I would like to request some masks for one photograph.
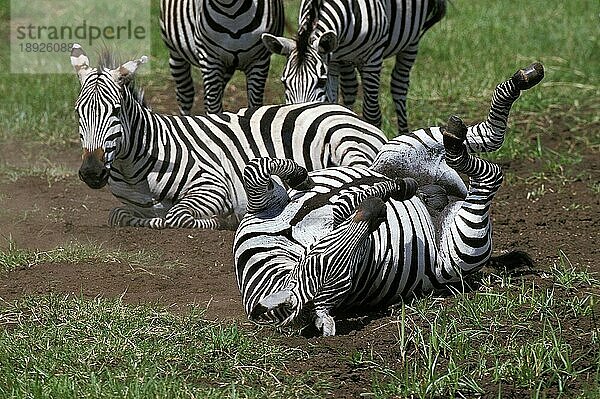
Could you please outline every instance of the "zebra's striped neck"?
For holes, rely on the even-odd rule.
[[[153,153],[150,149],[150,143],[155,142],[155,146],[160,145],[161,135],[157,134],[151,128],[154,119],[156,115],[144,103],[141,92],[136,92],[134,86],[126,86],[122,88],[123,101],[122,99],[122,110],[120,118],[122,131],[122,136],[120,145],[115,158],[114,172],[118,178],[123,180],[138,179],[144,175],[139,173],[139,165],[146,165],[147,169],[151,167],[155,160],[153,162]],[[135,176],[131,175],[133,171],[136,171]]]

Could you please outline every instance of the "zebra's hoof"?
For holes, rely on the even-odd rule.
[[[331,336],[335,336],[336,331],[334,318],[328,314],[317,315],[315,322],[315,326],[319,329],[324,337]]]
[[[413,197],[417,192],[418,184],[416,180],[412,178],[396,178],[395,181],[397,190],[392,193],[391,198],[397,201],[404,201],[409,199]]]
[[[443,141],[444,147],[447,153],[461,153],[463,148],[463,144],[466,138],[467,128],[463,121],[456,115],[451,115],[448,120],[447,126],[442,127],[441,131],[443,136]]]
[[[287,180],[288,185],[292,188],[299,191],[306,191],[314,188],[315,184],[311,177],[309,176],[307,171],[305,168],[301,168],[297,174]]]
[[[268,308],[260,303],[258,303],[252,310],[250,314],[250,319],[252,320],[256,320],[258,319],[269,310]]]
[[[526,90],[536,85],[543,79],[544,75],[544,69],[542,63],[536,62],[526,67],[521,69],[520,69],[513,75],[511,79],[515,85],[519,90]]]

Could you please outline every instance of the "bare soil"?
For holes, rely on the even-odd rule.
[[[206,308],[206,318],[234,322],[251,329],[242,307],[234,276],[231,250],[233,231],[172,230],[162,231],[128,228],[108,228],[107,221],[109,209],[119,204],[106,189],[92,190],[76,178],[81,152],[75,143],[64,148],[49,148],[21,143],[0,145],[0,164],[21,167],[59,168],[69,170],[71,175],[56,179],[45,176],[21,177],[15,180],[5,176],[0,181],[0,249],[6,250],[10,244],[22,249],[53,250],[71,243],[100,246],[108,251],[117,250],[150,254],[148,264],[133,264],[105,261],[78,263],[39,263],[0,276],[0,300],[9,301],[26,294],[64,293],[92,297],[120,297],[130,304],[160,304],[182,312],[190,303]],[[571,178],[544,180],[530,178],[545,168],[542,163],[529,160],[510,161],[503,164],[505,171],[516,177],[503,186],[497,197],[493,210],[494,229],[494,253],[498,255],[515,250],[525,251],[534,259],[536,269],[549,270],[562,251],[576,268],[600,273],[600,251],[598,247],[600,160],[597,149],[582,149],[583,161],[565,172]],[[339,321],[340,335],[329,339],[297,337],[279,338],[287,345],[301,347],[309,354],[306,360],[289,366],[291,373],[313,370],[325,371],[340,385],[332,387],[335,397],[355,397],[370,387],[373,371],[366,368],[355,368],[348,359],[356,351],[383,353],[382,362],[394,366],[395,328],[389,310],[362,318]],[[552,120],[552,134],[543,135],[544,145],[560,150],[570,138],[570,131],[558,121]],[[518,392],[504,391],[505,397],[520,397]],[[270,329],[263,334],[278,337]],[[535,274],[524,278],[539,279]],[[556,295],[571,295],[568,291]]]

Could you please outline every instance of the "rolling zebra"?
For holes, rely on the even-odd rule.
[[[505,131],[491,130],[484,136],[478,135],[478,126],[467,128],[458,117],[451,117],[446,127],[425,129],[413,132],[410,140],[394,142],[398,159],[410,154],[411,164],[388,163],[387,177],[372,168],[336,167],[310,172],[291,160],[261,158],[252,161],[244,170],[244,184],[248,197],[248,212],[241,222],[234,239],[235,272],[244,307],[251,320],[261,324],[302,327],[311,322],[325,335],[335,335],[334,313],[350,310],[379,308],[460,282],[464,276],[480,269],[490,258],[492,250],[491,203],[502,182],[502,170],[498,165],[472,155],[470,150],[491,151],[498,149]],[[504,108],[495,110],[504,126],[512,103],[520,92],[538,83],[544,77],[541,63],[520,70],[507,82],[498,86],[492,105],[504,102]],[[453,175],[439,172],[447,169],[466,174],[470,184],[463,198],[451,199],[443,185],[456,186]],[[421,183],[409,176],[414,163],[421,163],[417,168],[437,170],[437,180],[428,185],[429,175]],[[433,148],[433,141],[441,146],[443,165],[437,155],[421,157],[421,147]],[[292,188],[288,192],[270,177],[278,176]]]
[[[391,94],[395,104],[399,133],[408,133],[406,113],[406,99],[409,83],[409,74],[417,55],[418,45],[422,35],[445,15],[446,0],[359,0],[353,1],[331,0],[303,0],[300,9],[298,34],[296,41],[268,34],[263,34],[263,41],[271,51],[288,57],[281,79],[285,87],[286,102],[291,103],[310,101],[337,102],[338,81],[340,81],[345,106],[352,107],[356,98],[358,87],[355,69],[361,74],[363,90],[363,118],[376,126],[381,126],[381,112],[379,104],[379,94],[380,78],[383,60],[388,57],[395,56],[395,64],[391,77]]]
[[[144,103],[141,91],[135,88],[135,71],[147,58],[127,62],[119,66],[108,52],[102,54],[98,68],[91,68],[89,60],[82,48],[75,43],[71,53],[71,62],[80,80],[81,88],[76,104],[83,153],[79,176],[92,189],[102,188],[108,183],[111,193],[125,205],[111,210],[108,224],[160,228],[184,227],[199,228],[233,228],[246,210],[246,196],[242,183],[242,174],[245,165],[255,157],[279,157],[291,159],[310,170],[336,165],[369,166],[386,140],[382,132],[362,120],[341,105],[321,104],[276,105],[197,117],[163,115],[152,112]]]
[[[188,115],[192,107],[195,92],[191,71],[191,65],[200,67],[203,77],[205,110],[210,113],[223,112],[222,100],[225,87],[237,69],[245,73],[247,81],[247,98],[250,107],[261,106],[263,101],[264,88],[270,65],[270,53],[261,41],[261,34],[267,32],[279,36],[283,33],[284,16],[282,0],[246,1],[218,0],[161,0],[161,12],[160,17],[162,38],[170,52],[169,65],[176,84],[176,94],[181,114]]]

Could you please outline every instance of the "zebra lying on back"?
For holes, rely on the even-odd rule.
[[[403,163],[389,164],[388,177],[370,168],[338,167],[309,172],[291,160],[261,158],[251,162],[244,171],[244,184],[248,197],[248,212],[240,224],[234,240],[235,271],[245,310],[253,322],[282,326],[312,323],[325,335],[335,335],[335,323],[332,316],[336,311],[378,308],[459,282],[465,275],[479,270],[488,260],[492,252],[490,206],[503,178],[501,167],[470,154],[469,147],[484,151],[498,148],[496,136],[485,136],[483,142],[456,117],[450,117],[447,126],[413,132],[411,140],[394,143],[398,158],[415,151],[411,161],[422,163],[418,169],[442,170],[450,168],[469,177],[469,187],[463,199],[452,201],[442,187],[421,184],[409,176],[411,169],[403,169]],[[543,69],[539,63],[515,73],[508,83],[503,85],[506,108],[497,111],[506,118],[512,103],[522,90],[530,88],[543,78]],[[441,144],[443,165],[438,157],[419,158],[420,146],[429,146],[434,141]],[[452,174],[438,174],[437,184],[454,186]],[[278,176],[293,189],[287,191],[270,177]]]
[[[203,76],[205,110],[210,113],[223,112],[222,99],[225,87],[236,70],[242,70],[246,74],[248,106],[253,107],[262,105],[265,84],[268,74],[271,54],[261,41],[261,34],[266,32],[276,35],[281,35],[283,31],[284,15],[282,0],[250,0],[246,1],[200,0],[161,0],[161,12],[160,17],[162,37],[170,52],[169,65],[176,84],[176,94],[181,113],[187,115],[191,112],[195,92],[190,65],[199,66]]]
[[[135,89],[134,78],[136,69],[146,61],[146,56],[117,66],[109,53],[102,54],[99,68],[91,68],[88,58],[80,46],[75,43],[71,53],[71,61],[82,86],[76,103],[83,154],[83,160],[79,173],[81,179],[91,188],[100,188],[108,183],[111,191],[125,206],[111,210],[109,224],[157,228],[180,227],[207,228],[233,228],[246,209],[246,197],[241,180],[244,166],[252,159],[258,157],[279,157],[291,159],[310,170],[336,165],[369,166],[386,140],[382,132],[365,122],[341,105],[309,104],[264,106],[232,113],[211,114],[206,116],[173,116],[154,113],[144,104],[141,92]]]
[[[391,78],[391,94],[395,103],[399,133],[408,133],[406,114],[406,99],[409,83],[409,74],[417,55],[419,41],[423,34],[445,16],[446,0],[358,0],[354,1],[332,0],[303,0],[300,7],[299,27],[296,41],[264,33],[263,40],[271,51],[288,57],[281,79],[285,87],[286,102],[293,103],[310,101],[337,102],[338,80],[341,79],[341,87],[345,106],[353,107],[358,88],[355,68],[361,73],[363,89],[363,118],[376,126],[381,126],[381,112],[379,104],[380,75],[384,59],[394,55],[396,59]]]

